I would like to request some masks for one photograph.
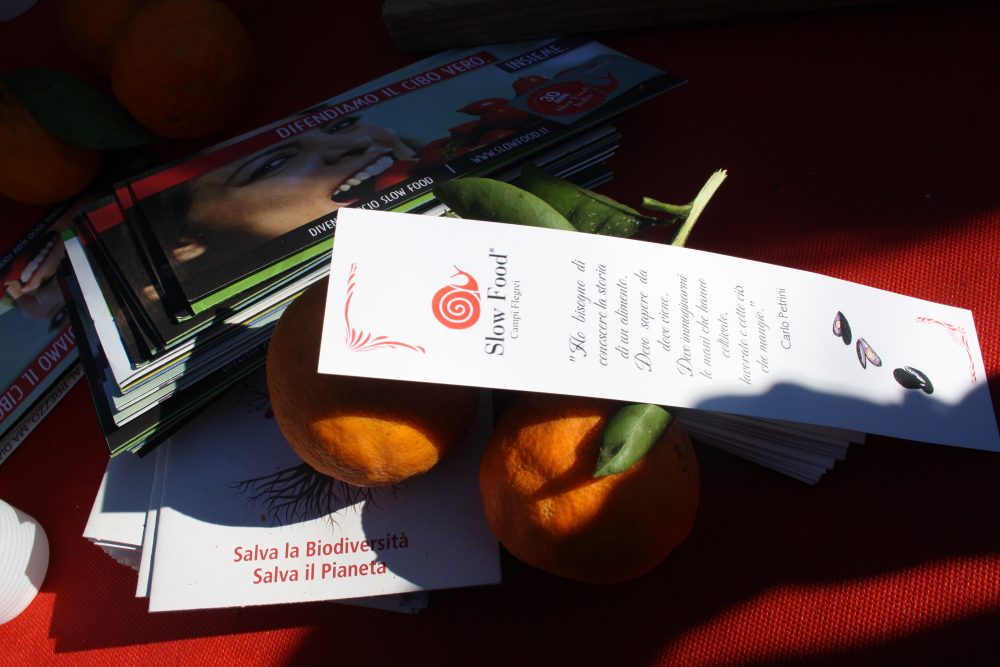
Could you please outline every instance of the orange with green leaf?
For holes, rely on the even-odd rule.
[[[693,526],[699,502],[699,471],[694,449],[685,429],[657,406],[626,406],[623,414],[615,402],[598,399],[526,393],[515,398],[502,415],[481,461],[479,480],[486,518],[498,539],[516,558],[552,574],[587,583],[610,584],[633,579],[653,569],[687,538]]]
[[[518,559],[555,575],[587,583],[610,584],[635,579],[658,565],[687,538],[693,526],[700,498],[699,473],[695,452],[685,429],[662,407],[646,404],[618,404],[605,400],[557,395],[521,394],[504,411],[481,462],[479,481],[487,520],[503,546]],[[684,245],[696,221],[726,176],[724,170],[713,173],[691,203],[677,206],[645,197],[643,207],[666,215],[663,219],[642,213],[609,198],[550,175],[529,164],[521,173],[520,187],[487,178],[465,178],[438,185],[434,193],[459,217],[626,237],[633,236],[656,224],[671,227],[673,245]]]
[[[31,204],[49,204],[58,202],[77,194],[91,182],[98,172],[104,158],[104,151],[72,144],[60,138],[41,125],[7,85],[0,81],[0,195],[19,202]]]
[[[151,142],[154,138],[136,123],[115,101],[81,80],[61,70],[49,68],[24,68],[0,74],[0,195],[25,203],[51,204],[78,194],[92,182],[99,172],[108,150],[126,148]]]

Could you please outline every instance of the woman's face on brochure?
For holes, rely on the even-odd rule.
[[[349,189],[388,169],[395,161],[412,159],[415,153],[389,128],[359,123],[357,117],[348,117],[294,136],[282,142],[199,177],[192,182],[192,204],[189,215],[194,227],[216,231],[240,231],[267,238],[273,238],[329,214],[350,202]],[[331,198],[339,193],[338,202]]]

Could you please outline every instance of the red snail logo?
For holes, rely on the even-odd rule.
[[[480,297],[478,284],[474,277],[455,266],[457,272],[450,277],[451,282],[436,292],[432,300],[432,311],[437,320],[446,327],[454,329],[465,329],[470,327],[478,321],[480,314]]]

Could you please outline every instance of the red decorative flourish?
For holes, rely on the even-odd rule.
[[[964,349],[968,358],[970,373],[970,382],[974,384],[977,380],[977,375],[974,362],[965,329],[960,326],[944,322],[933,318],[922,316],[917,316],[916,321],[920,323],[927,323],[940,325],[945,328],[954,342]]]
[[[422,346],[414,345],[399,341],[391,340],[384,336],[374,336],[352,326],[350,322],[349,309],[354,293],[356,283],[357,263],[352,263],[347,283],[347,297],[344,308],[344,315],[346,327],[345,344],[349,350],[361,352],[382,349],[392,349],[403,348],[422,353],[427,352]]]

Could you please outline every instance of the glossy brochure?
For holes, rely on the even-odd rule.
[[[7,435],[12,432],[26,433],[23,418],[30,413],[42,417],[47,410],[40,412],[33,409],[48,397],[61,396],[66,392],[49,393],[61,383],[77,362],[76,338],[68,323],[65,299],[58,282],[58,271],[65,252],[59,230],[69,225],[66,206],[59,206],[52,210],[0,256],[0,335],[4,348],[0,360],[0,433],[3,437],[3,448],[0,452],[1,463],[23,438],[8,440]]]
[[[303,112],[175,164],[128,181],[128,191],[141,215],[138,219],[156,240],[193,313],[201,311],[235,292],[247,289],[283,262],[295,262],[334,234],[335,212],[344,206],[408,211],[430,200],[433,184],[462,175],[495,172],[620,115],[623,111],[681,83],[680,79],[583,37],[487,46],[439,54],[330,99]]]
[[[216,371],[160,400],[145,405],[142,410],[119,425],[113,403],[108,397],[114,394],[116,387],[109,379],[109,372],[96,334],[86,313],[76,307],[69,309],[74,329],[78,333],[80,359],[98,419],[111,457],[127,452],[146,452],[158,445],[188,420],[205,408],[220,394],[263,364],[267,343],[266,338]],[[68,290],[75,294],[74,303],[82,303],[83,299],[74,278],[70,276],[66,281]]]

